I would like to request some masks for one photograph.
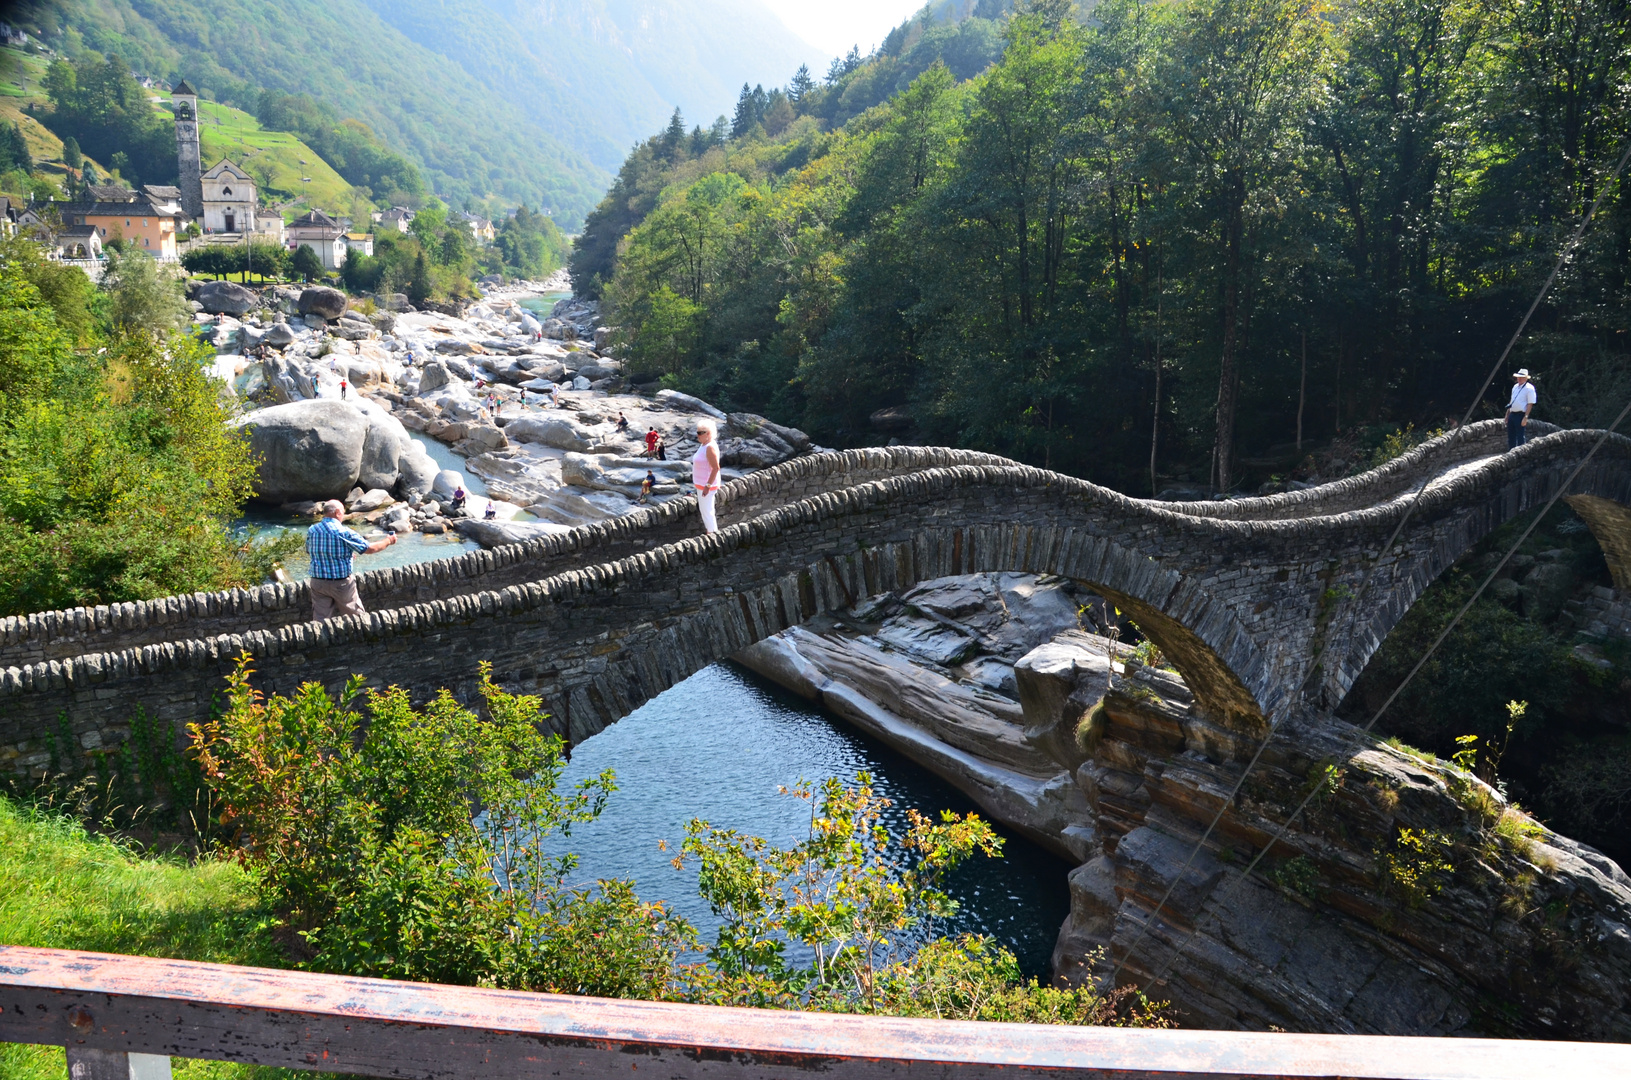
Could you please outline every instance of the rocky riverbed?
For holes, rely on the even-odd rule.
[[[786,632],[737,654],[738,661],[827,708],[949,780],[999,820],[1079,865],[1069,876],[1072,910],[1060,929],[1052,966],[1060,983],[1115,977],[1174,1003],[1185,1026],[1399,1034],[1488,1034],[1624,1040],[1631,1036],[1631,880],[1612,860],[1533,821],[1482,782],[1443,761],[1371,738],[1337,719],[1287,723],[1233,799],[1229,797],[1257,746],[1200,714],[1182,678],[1151,652],[1118,642],[1115,610],[1068,581],[1000,574],[948,579],[880,597]]]
[[[257,499],[307,513],[322,499],[342,498],[355,522],[385,530],[439,533],[453,529],[489,548],[627,513],[640,506],[642,481],[652,474],[651,501],[667,501],[686,491],[698,416],[717,421],[725,479],[816,449],[804,433],[752,414],[723,412],[686,394],[629,383],[622,363],[607,351],[614,331],[600,324],[597,304],[567,298],[540,320],[520,302],[560,282],[494,286],[482,300],[454,309],[411,311],[401,295],[358,302],[329,287],[249,289],[226,281],[193,287],[196,331],[217,348],[216,370],[249,409],[242,420],[262,461]],[[408,432],[439,440],[464,459],[464,469],[482,479],[491,498],[454,506],[455,491],[470,484],[461,469],[439,469]],[[646,458],[645,435],[655,431],[667,460]]]

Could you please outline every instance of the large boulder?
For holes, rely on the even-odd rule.
[[[657,392],[655,397],[658,402],[678,411],[699,412],[721,422],[728,422],[728,416],[719,409],[691,395],[670,389],[664,389]]]
[[[560,415],[523,415],[508,421],[504,429],[507,436],[513,441],[536,443],[562,450],[580,452],[588,450],[594,441],[587,430],[572,420]]]
[[[359,406],[368,424],[358,475],[358,483],[366,489],[380,488],[389,490],[396,486],[400,473],[399,460],[415,445],[403,424],[384,409],[369,401]]]
[[[197,291],[196,299],[204,312],[240,316],[258,308],[261,301],[255,292],[239,284],[226,281],[211,281],[203,284]]]
[[[420,372],[419,390],[421,394],[441,389],[449,384],[450,377],[448,369],[441,361],[427,361]]]
[[[575,487],[617,492],[631,497],[639,495],[641,486],[647,472],[652,471],[658,478],[657,492],[661,494],[677,493],[683,491],[678,482],[690,469],[689,462],[649,462],[641,459],[621,458],[608,455],[590,455],[567,452],[560,461],[562,482]]]
[[[407,499],[415,495],[423,497],[431,494],[440,468],[419,443],[410,438],[409,447],[398,460],[399,474],[397,491],[400,498]]]
[[[454,470],[440,470],[433,479],[432,494],[444,504],[450,503],[457,488],[464,487],[468,493],[469,487],[461,473]]]
[[[327,286],[309,286],[301,291],[297,304],[297,311],[303,315],[316,315],[326,320],[337,319],[346,310],[347,298],[343,292]]]
[[[259,463],[255,494],[258,500],[276,504],[295,501],[344,497],[358,481],[370,427],[368,419],[349,402],[321,399],[292,402],[252,412],[242,422]]]
[[[461,535],[478,543],[484,548],[492,548],[519,543],[545,536],[560,534],[570,531],[571,527],[551,522],[520,522],[496,520],[486,520],[479,518],[455,519],[452,527]]]

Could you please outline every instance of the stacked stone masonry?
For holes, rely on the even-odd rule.
[[[579,741],[703,667],[803,620],[870,595],[949,575],[991,570],[1060,574],[1085,582],[1128,611],[1181,669],[1202,713],[1229,730],[1254,736],[1288,717],[1338,702],[1388,631],[1432,580],[1491,529],[1552,497],[1597,440],[1598,432],[1556,432],[1508,454],[1480,457],[1497,432],[1491,423],[1425,445],[1384,469],[1329,487],[1253,501],[1249,517],[1220,516],[1217,504],[1165,504],[1136,500],[1076,479],[969,452],[915,448],[874,449],[800,458],[731,483],[725,492],[726,528],[712,536],[696,536],[695,501],[685,500],[549,538],[434,563],[362,575],[369,615],[308,622],[305,587],[283,585],[9,619],[0,628],[0,773],[41,775],[49,760],[48,739],[64,722],[86,749],[119,740],[137,707],[179,726],[206,713],[240,654],[253,655],[257,689],[285,693],[310,680],[336,688],[353,672],[427,696],[442,687],[471,695],[479,662],[490,661],[501,685],[545,697],[559,731]],[[1614,436],[1575,479],[1569,492],[1622,506],[1631,504],[1631,440]],[[1391,550],[1380,551],[1409,507],[1410,521]]]

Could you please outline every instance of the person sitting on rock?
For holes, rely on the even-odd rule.
[[[660,438],[654,426],[652,425],[644,437],[646,449],[645,456],[649,458],[655,459],[657,454],[657,447]]]
[[[497,516],[497,512],[496,508],[491,500],[488,500],[483,516],[485,520],[494,520]]]
[[[341,523],[345,510],[341,501],[332,499],[322,504],[323,519],[308,529],[305,545],[311,561],[311,576],[309,586],[313,607],[313,621],[320,621],[339,615],[361,615],[366,613],[358,593],[352,567],[354,555],[377,553],[396,543],[397,537],[393,535],[371,544],[359,534]]]
[[[629,422],[623,412],[619,411],[616,429],[617,433],[626,433],[630,427]]]
[[[459,514],[463,512],[467,498],[467,491],[460,485],[455,488],[450,508],[455,514]]]
[[[649,498],[653,492],[656,481],[654,473],[649,469],[641,485],[640,497],[638,501],[643,504],[648,502]]]

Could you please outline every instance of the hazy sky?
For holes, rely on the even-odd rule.
[[[923,6],[924,0],[763,0],[796,34],[832,55],[844,53],[853,45],[859,45],[863,54],[879,43],[889,31]]]

